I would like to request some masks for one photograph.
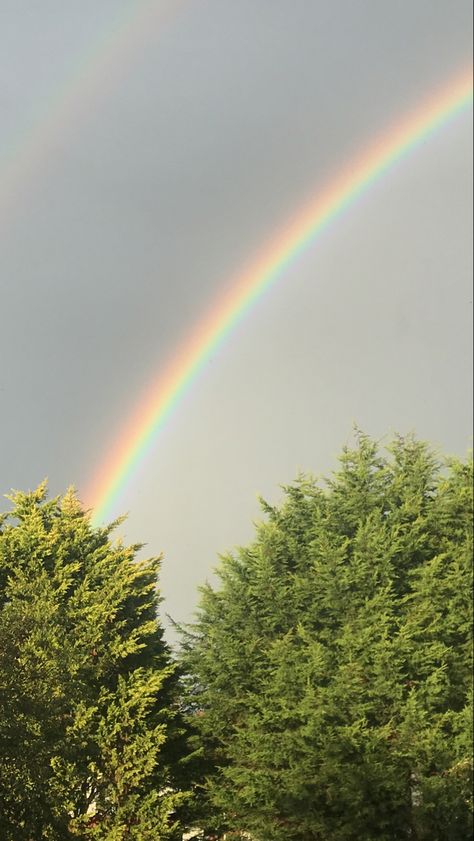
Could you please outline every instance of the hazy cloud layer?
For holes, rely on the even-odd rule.
[[[0,462],[3,489],[33,487],[47,474],[53,494],[73,483],[83,490],[141,396],[191,328],[245,263],[361,148],[462,70],[471,59],[471,4],[462,0],[389,2],[340,0],[205,0],[180,3],[164,24],[159,13],[114,64],[87,58],[101,42],[104,56],[114,49],[113,31],[130,0],[44,0],[40,3],[0,0],[1,98],[0,178],[8,185],[0,202],[2,306],[0,396],[2,427]],[[465,113],[398,165],[342,218],[337,221],[262,300],[219,349],[174,416],[150,459],[121,502],[131,512],[126,537],[147,541],[150,552],[164,551],[163,587],[168,611],[182,620],[193,607],[196,587],[216,562],[216,553],[250,537],[258,491],[272,498],[299,470],[328,471],[355,421],[373,435],[412,429],[448,450],[463,453],[471,442],[471,194],[470,115]],[[12,167],[26,142],[34,142],[36,126],[59,117],[62,107],[67,117],[51,135],[47,153],[10,189]],[[65,80],[80,66],[77,106]]]

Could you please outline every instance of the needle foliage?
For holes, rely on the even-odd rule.
[[[361,433],[353,449],[344,449],[337,472],[325,484],[305,475],[284,489],[284,501],[276,507],[262,503],[266,516],[252,544],[222,558],[218,571],[219,585],[203,587],[197,620],[184,637],[184,655],[190,686],[191,717],[198,730],[204,765],[199,812],[202,824],[258,841],[461,841],[471,836],[472,606],[472,462],[439,459],[428,446],[410,437],[397,437],[385,452]]]
[[[111,528],[94,528],[72,492],[48,502],[44,485],[33,493],[12,495],[13,509],[0,525],[0,836],[3,841],[62,841],[68,839],[151,841],[178,837],[174,819],[182,797],[177,791],[180,731],[177,709],[177,678],[157,617],[159,598],[157,590],[158,559],[142,561],[135,558],[138,547],[110,541]]]

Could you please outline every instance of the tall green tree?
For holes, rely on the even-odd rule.
[[[471,712],[472,462],[438,460],[429,447],[411,437],[395,439],[385,454],[367,437],[359,433],[356,447],[344,450],[337,473],[324,484],[304,475],[286,489],[283,503],[276,508],[263,503],[266,516],[251,545],[223,558],[218,569],[219,586],[204,586],[197,619],[184,638],[184,657],[189,678],[191,717],[200,734],[207,769],[201,782],[200,817],[202,825],[249,835],[257,841],[405,841],[462,841],[471,835]]]
[[[76,839],[157,841],[181,836],[175,819],[183,796],[178,792],[182,734],[178,711],[178,681],[158,620],[157,559],[143,561],[136,558],[138,546],[128,547],[110,537],[113,527],[94,528],[72,492],[49,502],[43,485],[36,492],[12,495],[13,509],[0,525],[0,836],[3,841],[28,841]]]

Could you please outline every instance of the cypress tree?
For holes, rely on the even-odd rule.
[[[124,546],[121,541],[112,542],[111,533],[116,523],[106,528],[94,528],[71,490],[61,499],[47,501],[45,485],[32,493],[12,495],[13,510],[2,518],[0,535],[0,836],[5,841],[92,839],[151,841],[181,837],[175,821],[181,798],[177,778],[181,750],[177,676],[157,616],[159,597],[157,590],[158,559],[136,560],[137,546]]]
[[[325,484],[305,475],[284,489],[284,502],[278,506],[262,505],[266,516],[252,544],[220,559],[217,587],[204,586],[196,623],[186,632],[184,657],[192,689],[193,721],[201,736],[207,768],[202,780],[200,814],[202,824],[262,841],[389,841],[418,838],[434,841],[465,841],[471,830],[470,788],[471,760],[470,718],[472,627],[471,602],[472,464],[453,460],[443,463],[423,442],[397,436],[385,454],[366,436],[360,433],[354,449],[345,448],[336,474]]]

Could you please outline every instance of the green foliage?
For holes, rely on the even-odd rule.
[[[176,675],[156,617],[159,600],[156,588],[159,560],[138,561],[135,556],[138,548],[110,542],[112,528],[94,529],[71,491],[59,500],[47,501],[44,485],[37,492],[12,496],[13,512],[0,523],[0,836],[3,841],[29,841],[75,839],[150,841],[179,837],[174,823],[182,796],[176,792],[181,747]]]
[[[203,587],[198,619],[184,638],[184,657],[190,685],[190,716],[204,746],[204,770],[197,814],[204,825],[248,833],[257,841],[390,841],[415,838],[424,841],[465,841],[471,831],[471,642],[472,463],[451,462],[441,465],[427,446],[411,438],[396,438],[385,456],[361,433],[354,450],[344,449],[339,470],[323,487],[306,475],[285,489],[285,501],[277,508],[262,503],[267,516],[251,545],[221,559],[218,588]]]

